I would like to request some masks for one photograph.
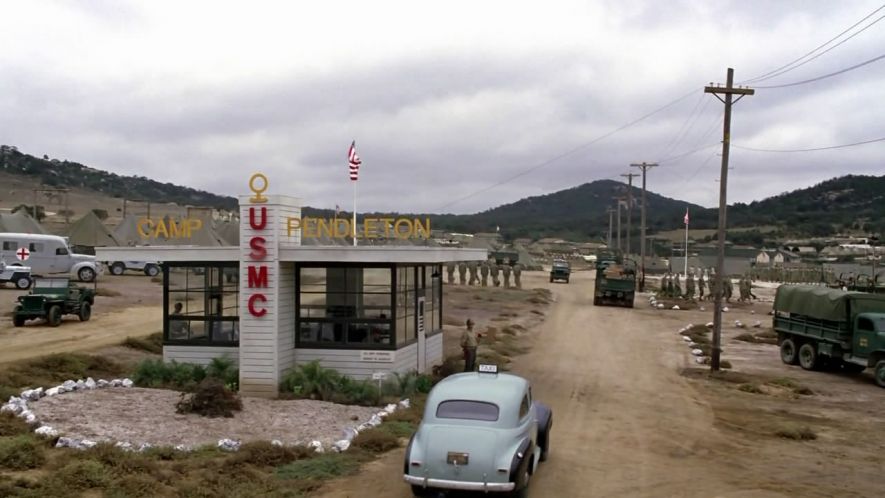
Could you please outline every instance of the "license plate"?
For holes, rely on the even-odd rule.
[[[452,452],[448,452],[447,457],[447,463],[460,466],[467,465],[469,461],[469,453]]]

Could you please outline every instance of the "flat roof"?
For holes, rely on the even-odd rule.
[[[443,247],[399,246],[302,246],[295,248],[280,248],[280,262],[402,263],[441,263],[463,261],[484,261],[489,257],[486,249]],[[195,261],[208,262],[231,262],[240,261],[242,257],[240,247],[166,246],[135,246],[133,247],[95,247],[96,259],[100,261],[138,261],[183,262]]]

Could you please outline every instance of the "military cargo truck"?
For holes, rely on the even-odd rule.
[[[773,328],[777,332],[781,358],[784,363],[792,365],[798,364],[806,370],[819,369],[825,364],[837,365],[849,371],[859,372],[869,367],[875,369],[874,376],[878,386],[885,387],[885,295],[846,291],[819,286],[782,285],[777,290],[774,306]]]
[[[604,305],[608,304],[624,306],[632,308],[634,304],[634,298],[636,286],[636,264],[631,260],[625,260],[617,255],[613,254],[597,260],[596,275],[593,305]]]

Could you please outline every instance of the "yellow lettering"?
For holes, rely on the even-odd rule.
[[[375,226],[378,222],[378,218],[373,218],[366,217],[364,220],[364,238],[378,238],[377,232]]]
[[[410,238],[413,232],[413,228],[411,220],[404,218],[395,221],[394,227],[394,233],[397,238],[406,239]],[[400,226],[405,226],[406,229],[404,233],[401,229]]]
[[[302,238],[315,238],[319,236],[316,230],[316,219],[307,217],[302,218]],[[313,228],[311,231],[311,223],[313,223]]]
[[[317,218],[317,230],[318,236],[322,236],[325,233],[329,238],[333,237],[333,227],[329,220],[321,218]]]
[[[292,232],[301,228],[302,223],[300,218],[294,217],[287,217],[287,233],[288,237],[292,237]]]
[[[137,226],[137,231],[141,238],[150,238],[151,234],[149,233],[153,231],[153,221],[147,218],[143,218],[138,221]],[[145,226],[147,227],[145,230]]]
[[[190,238],[193,232],[198,231],[202,228],[203,222],[199,219],[187,219],[187,237]],[[184,222],[181,223],[184,224]]]
[[[350,221],[346,219],[337,219],[336,217],[334,226],[335,230],[335,238],[344,238],[348,236],[351,232]]]
[[[380,218],[380,220],[384,227],[384,233],[386,238],[390,238],[390,227],[393,222],[394,222],[394,218]]]
[[[420,219],[414,219],[415,237],[422,235],[426,239],[431,239],[431,225],[429,217],[425,219],[427,225],[422,225]]]
[[[255,195],[249,199],[253,203],[266,203],[269,199],[262,194],[267,190],[269,184],[266,176],[261,173],[254,173],[249,180],[249,188]],[[256,180],[261,180],[260,185]]]
[[[186,225],[183,219],[180,224],[177,224],[174,219],[170,218],[168,227],[169,233],[169,237],[172,238],[186,237],[189,238],[189,233],[185,234]]]
[[[154,235],[155,238],[159,238],[162,231],[162,233],[164,238],[168,238],[169,234],[165,222],[161,219],[156,225],[156,229]]]

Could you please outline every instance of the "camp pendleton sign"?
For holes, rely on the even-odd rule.
[[[360,239],[397,238],[397,239],[430,238],[431,230],[430,219],[426,217],[423,222],[418,218],[371,217],[367,216],[363,218],[363,224],[356,233],[356,237]],[[288,237],[291,237],[296,230],[301,230],[301,238],[317,238],[321,237],[336,238],[346,238],[354,236],[354,226],[349,218],[289,217],[286,221]]]

